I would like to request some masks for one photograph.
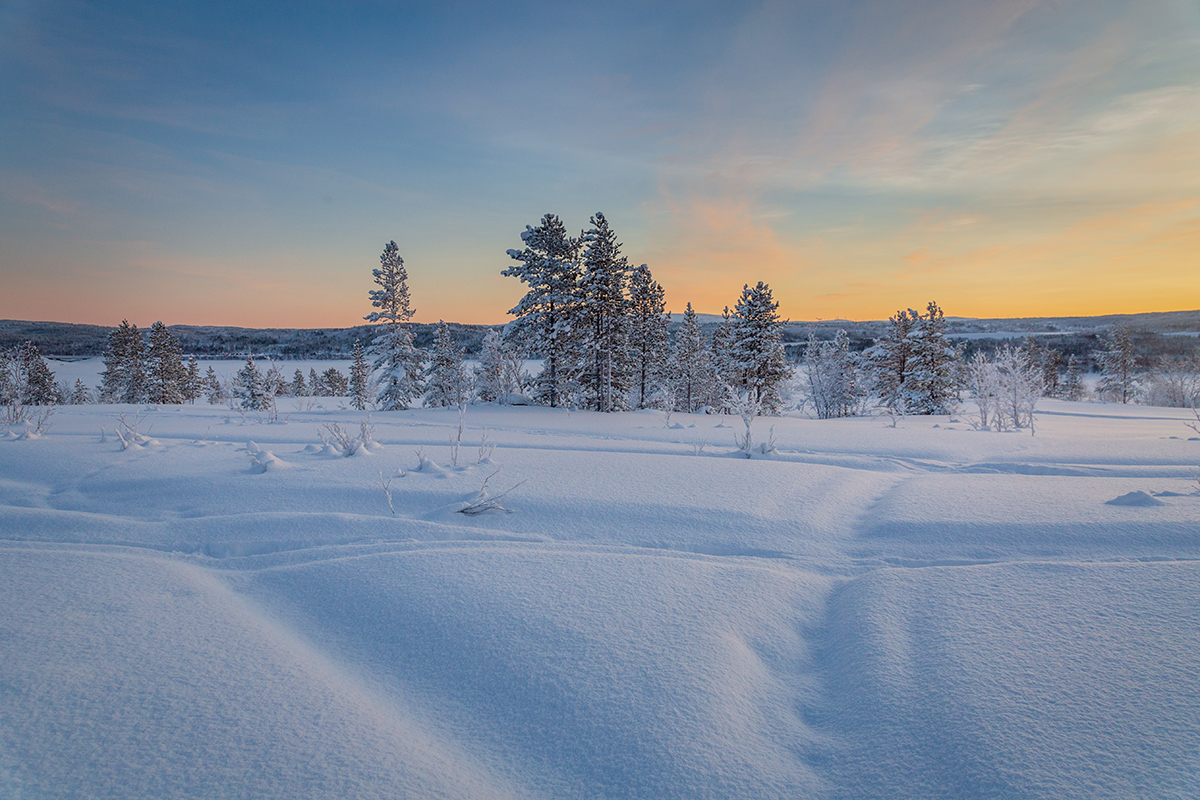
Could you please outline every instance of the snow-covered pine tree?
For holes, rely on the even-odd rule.
[[[1075,355],[1071,354],[1067,360],[1067,370],[1060,386],[1060,396],[1064,399],[1071,401],[1081,401],[1084,395],[1084,385]]]
[[[1096,356],[1100,369],[1100,376],[1097,386],[1097,392],[1106,399],[1127,403],[1134,401],[1137,395],[1138,385],[1138,365],[1131,332],[1128,326],[1120,325],[1109,330],[1103,338],[1104,348]]]
[[[309,392],[310,396],[329,396],[329,392],[325,386],[320,376],[315,370],[315,368],[310,368],[309,377]]]
[[[505,367],[506,361],[500,332],[495,329],[489,329],[485,334],[481,347],[480,362],[474,373],[474,381],[476,396],[483,402],[493,402],[499,399],[506,391]]]
[[[293,396],[300,397],[309,396],[310,391],[305,381],[304,375],[301,369],[297,368],[295,371],[291,389]]]
[[[182,361],[182,353],[179,343],[161,321],[155,321],[150,330],[150,341],[146,359],[148,401],[157,404],[181,404],[184,400],[184,385],[187,373]]]
[[[760,281],[753,289],[746,284],[734,310],[730,351],[732,368],[736,382],[733,387],[736,391],[743,392],[764,412],[774,414],[781,410],[782,401],[781,390],[791,371],[786,361],[781,339],[783,323],[777,312],[779,303],[774,301],[769,285]]]
[[[380,390],[376,401],[383,410],[400,410],[408,408],[423,391],[421,376],[423,356],[414,345],[413,333],[409,324],[414,312],[410,304],[406,270],[395,241],[390,241],[381,255],[379,268],[373,271],[374,282],[381,288],[369,291],[372,306],[378,309],[363,318],[372,323],[381,323],[382,332],[373,339],[369,353],[374,357],[373,368]]]
[[[819,341],[811,330],[805,352],[805,360],[809,385],[809,397],[820,420],[850,416],[859,413],[865,392],[863,388],[858,355],[851,351],[849,338],[844,330],[839,330],[832,341]]]
[[[580,350],[586,363],[581,365],[579,379],[589,407],[599,411],[609,412],[626,408],[629,379],[628,322],[629,303],[625,296],[626,279],[630,269],[627,259],[620,253],[621,245],[604,215],[598,211],[590,220],[591,228],[582,234],[583,255],[578,304]]]
[[[426,373],[426,382],[427,390],[424,401],[425,407],[444,407],[457,406],[466,401],[466,382],[463,370],[463,351],[455,345],[445,322],[440,320],[435,331],[433,347]]]
[[[224,402],[226,398],[225,390],[213,367],[210,364],[203,379],[203,391],[209,404],[218,404]]]
[[[656,388],[664,381],[669,354],[669,332],[670,314],[665,311],[665,291],[654,279],[645,263],[630,272],[629,283],[629,348],[632,373],[632,389],[637,398],[636,407],[641,408],[649,407]]]
[[[241,408],[248,410],[260,411],[268,409],[268,401],[264,391],[262,374],[253,360],[252,355],[248,354],[246,362],[236,375],[235,384]]]
[[[91,402],[91,394],[81,378],[77,380],[71,393],[69,402],[73,405],[83,405]]]
[[[17,402],[19,398],[19,382],[15,374],[19,370],[15,348],[11,350],[0,350],[0,405],[7,406]]]
[[[908,338],[911,343],[910,357],[907,364],[909,371],[904,381],[905,404],[910,412],[920,414],[949,414],[958,400],[959,368],[962,352],[950,343],[946,336],[946,325],[943,312],[933,300],[927,307],[927,313],[922,315],[910,310],[910,315],[917,315]]]
[[[19,388],[21,403],[28,405],[45,406],[59,404],[62,400],[54,377],[34,341],[26,341],[18,347],[18,357],[25,382]]]
[[[709,356],[697,316],[690,302],[688,302],[683,317],[683,322],[677,334],[670,364],[670,373],[674,384],[677,409],[690,413],[698,410],[709,402],[713,391],[712,382],[712,372]]]
[[[515,317],[510,334],[530,352],[544,358],[543,368],[535,382],[535,397],[553,407],[561,404],[571,393],[571,377],[578,365],[576,342],[576,303],[580,267],[578,261],[579,241],[567,235],[565,226],[556,215],[546,214],[536,228],[528,226],[521,236],[524,246],[523,250],[509,249],[506,254],[517,263],[502,270],[501,275],[517,278],[529,287],[527,293],[509,313]]]
[[[329,367],[321,376],[321,384],[325,390],[326,396],[335,397],[343,397],[347,396],[349,389],[348,378],[335,367]]]
[[[186,375],[183,392],[185,401],[189,403],[194,403],[196,399],[200,396],[203,390],[203,384],[199,369],[199,363],[197,358],[194,354],[189,357],[186,367]]]
[[[132,325],[124,319],[119,327],[111,332],[104,356],[105,371],[102,375],[101,395],[104,402],[125,403],[138,403],[146,401],[145,347],[142,336],[136,325]]]
[[[868,354],[878,397],[883,406],[893,413],[906,413],[906,383],[912,368],[910,363],[912,355],[912,333],[920,314],[910,309],[899,311],[889,319],[889,326],[885,335],[875,342]]]
[[[708,401],[710,405],[717,407],[724,413],[731,411],[727,401],[732,390],[738,379],[732,355],[733,330],[732,313],[727,305],[723,310],[722,318],[713,332],[710,345],[710,366],[712,370],[712,393]]]
[[[351,405],[358,410],[365,410],[370,402],[368,395],[370,369],[366,361],[366,353],[360,342],[356,340],[353,348],[349,379],[349,386]],[[302,382],[302,375],[299,376]]]

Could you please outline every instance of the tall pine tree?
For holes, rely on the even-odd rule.
[[[712,371],[708,352],[705,345],[701,328],[696,314],[690,302],[686,306],[682,324],[677,334],[670,364],[670,372],[674,384],[677,409],[686,412],[694,412],[709,402],[712,391]]]
[[[145,370],[145,347],[141,332],[127,320],[123,320],[120,326],[110,333],[107,347],[104,354],[105,371],[102,375],[101,395],[104,402],[123,403],[141,403],[147,399],[147,378]]]
[[[604,215],[598,212],[590,220],[591,228],[583,234],[583,269],[579,285],[580,350],[585,360],[580,369],[580,381],[590,407],[603,412],[621,410],[626,407],[629,378],[627,337],[629,332],[629,304],[625,296],[626,277],[629,271],[628,260],[620,253],[621,245]]]
[[[510,249],[507,254],[516,263],[503,270],[502,275],[517,278],[529,287],[525,296],[508,313],[514,316],[513,335],[530,351],[542,357],[545,364],[536,381],[535,392],[537,399],[553,407],[559,405],[569,397],[572,389],[571,378],[578,365],[575,331],[577,294],[580,267],[578,262],[579,240],[569,236],[564,225],[556,215],[546,214],[536,228],[528,226],[521,236],[524,246],[522,250]]]
[[[414,345],[414,337],[409,323],[414,313],[411,307],[405,267],[394,240],[386,245],[380,259],[380,268],[373,270],[374,281],[381,288],[370,291],[371,303],[377,310],[363,318],[370,322],[380,323],[383,330],[372,342],[371,353],[375,359],[373,365],[380,388],[377,401],[382,410],[395,410],[408,408],[423,391],[421,372],[424,357]]]
[[[179,404],[184,403],[187,373],[182,360],[182,353],[179,343],[161,321],[156,321],[150,329],[150,341],[147,353],[147,392],[149,402],[157,404]]]
[[[669,351],[669,339],[668,328],[671,315],[665,311],[665,291],[653,278],[646,264],[642,264],[631,272],[629,282],[629,350],[633,379],[633,390],[637,396],[637,408],[648,408],[652,395],[665,378]]]
[[[746,285],[733,311],[730,353],[733,371],[736,379],[735,389],[746,393],[766,413],[777,413],[781,410],[783,384],[792,372],[787,364],[781,339],[783,323],[777,312],[779,304],[774,300],[769,285],[761,281],[753,288]]]

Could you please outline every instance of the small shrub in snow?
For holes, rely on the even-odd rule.
[[[524,480],[520,481],[499,494],[491,495],[488,489],[488,482],[500,472],[498,470],[487,477],[473,500],[465,501],[465,505],[459,509],[459,513],[472,516],[488,512],[508,512],[499,501],[504,497],[523,484]]]
[[[338,423],[327,423],[322,426],[324,432],[318,432],[322,442],[327,447],[331,447],[341,455],[345,457],[353,456],[360,452],[369,452],[374,441],[374,427],[369,418],[360,422],[360,429],[358,435],[354,435],[350,430],[342,428]]]

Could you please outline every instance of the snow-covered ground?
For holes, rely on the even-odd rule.
[[[285,399],[280,425],[206,405],[157,408],[140,422],[149,442],[123,451],[113,429],[125,406],[61,407],[44,437],[0,443],[0,797],[1085,798],[1194,797],[1200,794],[1200,502],[1193,470],[1200,462],[1200,441],[1179,409],[1043,401],[1036,434],[974,432],[962,417],[817,421],[792,417],[754,422],[759,442],[773,424],[778,454],[749,460],[732,453],[738,418],[646,412],[606,415],[539,408],[470,407],[456,467],[448,444],[459,423],[453,410],[372,414],[381,448],[345,459],[321,451],[319,433],[326,422],[357,430],[363,414]],[[461,515],[487,477],[507,512]],[[418,449],[435,463],[415,472]],[[484,435],[496,450],[478,463]],[[1134,492],[1132,505],[1107,502]]]

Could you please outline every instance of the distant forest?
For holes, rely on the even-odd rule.
[[[1110,327],[1124,323],[1130,328],[1139,358],[1149,360],[1161,356],[1184,356],[1200,352],[1200,310],[1090,317],[980,319],[947,317],[947,335],[965,340],[965,358],[977,351],[988,353],[1005,343],[1032,334],[1065,356],[1075,355],[1083,364],[1096,349],[1099,335]],[[168,327],[186,354],[205,359],[243,358],[248,354],[280,360],[349,359],[356,340],[368,344],[377,333],[372,324],[347,328],[301,329],[174,325]],[[0,320],[0,352],[31,340],[46,356],[83,358],[102,356],[110,333],[117,327],[54,322]],[[846,330],[852,350],[863,351],[886,331],[887,321],[820,320],[787,322],[781,335],[789,360],[799,360],[811,330],[819,340],[832,340],[838,330]],[[503,325],[475,325],[448,323],[451,337],[469,359],[479,354],[486,331],[503,329]],[[427,350],[432,345],[436,324],[412,324],[417,348]],[[698,315],[708,335],[721,318],[716,315]],[[683,315],[674,315],[671,328],[674,333]]]

